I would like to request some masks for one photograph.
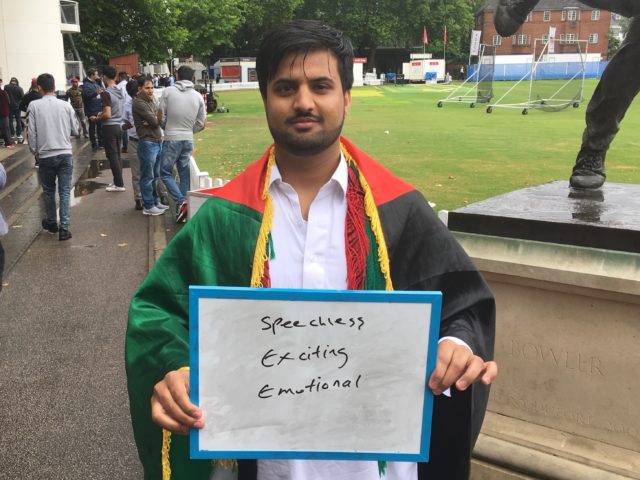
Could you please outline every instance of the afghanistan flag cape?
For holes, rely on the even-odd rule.
[[[260,159],[249,166],[242,174],[214,193],[170,243],[144,281],[132,300],[126,339],[126,366],[133,430],[146,479],[208,480],[212,467],[211,461],[189,460],[188,437],[166,433],[151,421],[150,400],[154,386],[170,371],[188,367],[189,357],[188,330],[188,289],[189,285],[269,287],[270,233],[274,211],[268,191],[270,168],[274,161],[273,146]],[[466,342],[476,354],[486,360],[493,359],[495,313],[493,297],[482,278],[465,253],[431,209],[422,195],[407,183],[397,178],[342,137],[341,146],[349,167],[345,229],[348,289],[443,291],[441,336],[454,336]],[[436,397],[432,427],[430,462],[418,465],[419,479],[468,479],[471,450],[482,424],[489,389],[477,384],[464,392],[453,391],[452,398]],[[256,461],[241,460],[239,464],[239,480],[256,480]]]

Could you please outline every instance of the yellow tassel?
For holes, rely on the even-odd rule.
[[[162,480],[171,480],[171,468],[170,463],[169,454],[171,439],[171,434],[168,430],[162,429],[163,434],[162,449]]]
[[[262,287],[262,281],[264,274],[265,263],[268,258],[267,245],[270,232],[271,232],[273,220],[273,208],[271,196],[269,194],[270,175],[272,167],[275,162],[275,150],[272,146],[269,156],[268,162],[266,167],[265,182],[262,195],[265,202],[265,206],[261,225],[257,240],[254,256],[250,287],[255,288]]]
[[[359,180],[364,192],[364,200],[365,212],[370,221],[371,227],[378,246],[378,261],[385,280],[385,290],[393,290],[393,287],[390,274],[390,262],[386,244],[377,208],[369,185],[361,171],[359,171]],[[353,164],[357,167],[356,163],[342,143],[341,146],[342,151],[348,163]]]
[[[225,460],[219,459],[221,460],[215,460],[213,461],[214,467],[222,467],[220,468],[230,469],[234,469],[238,466],[237,460],[227,459],[223,459]],[[215,468],[214,469],[215,472]]]

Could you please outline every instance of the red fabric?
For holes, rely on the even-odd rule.
[[[413,186],[395,176],[385,168],[359,149],[345,138],[341,136],[341,141],[356,163],[358,170],[363,173],[372,191],[376,206],[379,206],[395,199],[404,194],[414,190]],[[252,163],[238,176],[224,186],[211,191],[212,196],[220,197],[256,210],[260,213],[264,213],[264,201],[262,197],[267,165],[271,146],[260,159]]]
[[[266,172],[266,168],[268,161],[271,146],[260,159],[250,164],[243,172],[221,188],[217,188],[212,191],[210,195],[218,197],[243,205],[264,214],[265,201],[262,197]]]
[[[447,29],[445,25],[444,30],[444,39],[443,37],[444,46],[446,46],[447,42]]]
[[[347,289],[352,290],[363,290],[365,285],[366,269],[366,262],[370,247],[366,233],[364,201],[364,193],[361,187],[356,174],[352,168],[349,168],[348,186],[346,195],[347,203],[347,208],[345,226],[345,240],[347,267]]]
[[[425,25],[423,28],[423,44],[428,44],[427,30]]]
[[[371,189],[375,202],[378,207],[397,198],[406,193],[415,190],[413,186],[395,176],[387,169],[360,150],[345,138],[341,137],[342,142],[356,163],[358,170],[363,174]]]

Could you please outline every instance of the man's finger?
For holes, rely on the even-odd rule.
[[[176,421],[167,414],[159,401],[156,397],[152,397],[151,402],[151,417],[154,422],[161,427],[173,433],[182,434],[188,434],[188,427]]]
[[[459,378],[455,382],[456,388],[461,391],[465,390],[472,384],[480,378],[484,371],[485,364],[480,357],[476,356],[472,356],[469,360],[466,369]]]
[[[498,373],[498,367],[496,361],[489,361],[485,362],[484,369],[481,380],[483,384],[488,385],[492,383],[497,377]]]
[[[163,380],[154,386],[154,392],[151,400],[156,400],[161,406],[163,412],[177,422],[183,425],[188,426],[192,425],[197,419],[193,417],[183,410],[175,400],[165,381]]]
[[[189,394],[190,389],[189,380],[189,371],[177,371],[175,372],[169,372],[165,377],[165,381],[168,389],[171,393],[172,398],[176,404],[180,407],[180,409],[194,419],[198,419],[203,415],[200,409],[190,401]]]

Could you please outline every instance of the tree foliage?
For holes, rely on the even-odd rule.
[[[82,33],[73,38],[85,64],[90,65],[107,64],[109,57],[137,52],[141,61],[157,62],[164,61],[168,58],[167,48],[183,45],[187,33],[184,27],[178,26],[176,16],[172,14],[170,0],[79,0],[80,25]]]
[[[447,58],[459,60],[464,59],[468,53],[469,34],[474,22],[474,11],[482,5],[482,0],[264,0],[259,2],[247,0],[79,0],[82,33],[74,37],[78,49],[85,64],[103,64],[112,56],[136,52],[142,62],[160,62],[169,59],[168,49],[172,48],[173,54],[207,56],[220,46],[235,46],[244,51],[255,51],[264,33],[275,26],[295,18],[309,18],[322,20],[347,32],[358,50],[369,52],[372,57],[378,47],[403,47],[418,51],[422,49],[422,29],[426,24],[429,34],[429,44],[426,50],[439,57],[443,49],[443,38],[445,24],[447,29]]]

